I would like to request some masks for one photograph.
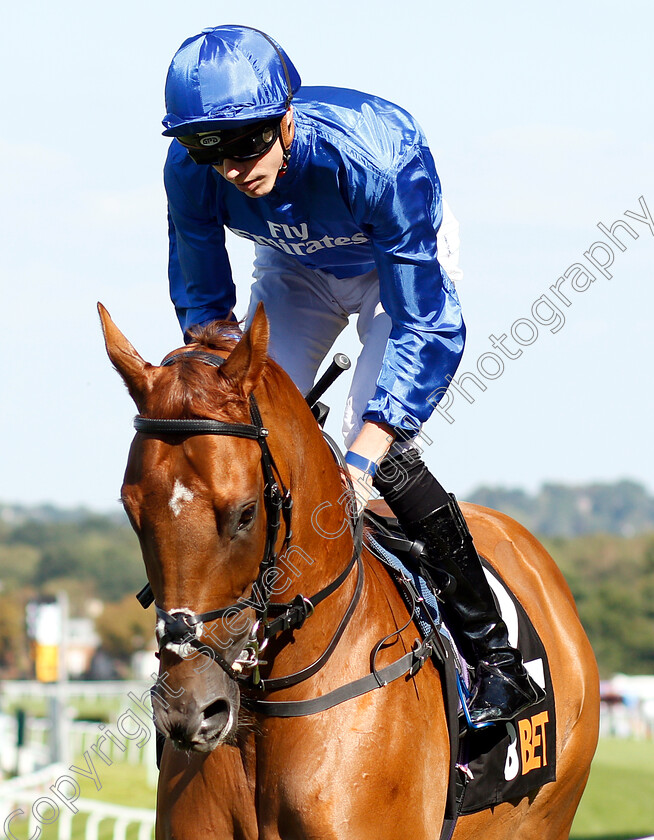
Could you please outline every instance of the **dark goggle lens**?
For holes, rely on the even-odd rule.
[[[235,132],[215,132],[211,133],[181,136],[176,139],[184,146],[195,163],[207,165],[221,165],[225,159],[240,161],[247,160],[262,156],[273,146],[280,134],[280,124],[272,124],[260,125],[246,133],[234,136]]]

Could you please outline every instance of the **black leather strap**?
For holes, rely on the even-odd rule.
[[[261,690],[274,691],[289,687],[298,684],[316,674],[327,662],[330,658],[351,619],[358,604],[363,590],[364,576],[364,567],[360,555],[357,559],[358,578],[356,586],[348,607],[341,620],[337,629],[324,652],[310,665],[299,671],[280,678],[261,680],[260,685]]]
[[[241,704],[250,711],[274,717],[297,717],[319,713],[346,701],[383,687],[406,674],[413,676],[434,653],[433,640],[431,636],[409,653],[379,671],[374,671],[359,679],[338,688],[320,697],[307,700],[293,701],[264,701],[242,695]]]
[[[227,360],[224,358],[205,351],[195,350],[185,350],[174,354],[165,359],[161,363],[160,367],[169,366],[179,360],[194,359],[198,359],[204,363],[215,367],[219,367]]]
[[[143,608],[146,609],[154,602],[154,595],[151,587],[148,581],[142,588],[135,596]]]
[[[406,555],[412,559],[416,565],[421,559],[425,546],[420,540],[412,541],[405,538],[396,537],[389,534],[377,533],[375,538],[381,545],[392,553]]]
[[[204,622],[209,622],[221,618],[228,613],[239,612],[253,605],[249,603],[238,602],[228,606],[211,611],[210,611],[197,615],[198,620]]]
[[[272,612],[282,611],[281,615],[266,624],[266,635],[270,637],[289,628],[298,626],[298,620],[302,618],[302,623],[307,616],[302,617],[299,602],[295,601],[290,603],[280,604],[271,601],[268,609]],[[340,574],[329,584],[317,593],[309,598],[302,597],[302,601],[311,607],[311,611],[340,587],[349,575],[355,563],[361,556],[361,547],[356,538],[352,556],[348,564]],[[362,531],[362,523],[357,525],[356,532]],[[298,618],[293,618],[294,613]]]
[[[134,419],[134,426],[137,431],[147,434],[198,435],[210,434],[240,437],[259,441],[268,437],[268,429],[249,424],[233,423],[201,418],[177,419],[147,418],[137,415]]]

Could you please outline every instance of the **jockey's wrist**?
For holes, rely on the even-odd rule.
[[[378,465],[385,456],[394,440],[394,433],[391,427],[374,421],[365,421],[361,430],[350,446],[349,450],[367,460],[375,462]]]
[[[376,461],[370,460],[351,450],[348,450],[345,456],[345,462],[348,466],[356,468],[370,477],[374,477],[378,465]]]
[[[362,510],[375,491],[372,483],[372,479],[379,464],[386,455],[393,441],[394,436],[390,427],[373,421],[366,421],[356,438],[351,445],[345,459],[354,487],[358,511]]]

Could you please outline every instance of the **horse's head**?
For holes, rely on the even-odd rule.
[[[130,451],[121,498],[139,539],[157,610],[157,633],[160,649],[160,675],[152,697],[157,728],[180,748],[207,751],[235,736],[239,705],[238,676],[244,680],[257,656],[252,622],[267,592],[280,591],[271,560],[290,537],[290,512],[282,501],[290,482],[287,444],[278,429],[270,434],[271,450],[252,395],[260,387],[261,406],[269,420],[274,398],[281,411],[286,410],[284,428],[297,431],[297,422],[313,423],[309,410],[287,376],[267,358],[268,326],[262,307],[257,311],[250,328],[239,341],[234,326],[201,330],[193,343],[169,355],[159,367],[145,362],[100,305],[99,309],[108,353],[138,407],[137,432]],[[271,485],[277,497],[270,500]]]

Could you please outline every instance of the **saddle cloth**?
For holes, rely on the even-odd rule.
[[[452,766],[448,816],[452,818],[473,813],[523,796],[556,778],[556,711],[546,651],[522,605],[497,572],[483,557],[482,563],[499,611],[507,625],[510,642],[521,651],[526,667],[535,681],[546,690],[546,699],[529,708],[509,724],[496,724],[480,730],[468,730],[461,736],[455,719],[450,725]],[[455,628],[453,634],[441,620],[437,600],[422,577],[379,543],[373,534],[368,540],[369,547],[392,572],[399,585],[402,580],[412,581],[420,599],[414,609],[415,622],[424,639],[436,624],[451,654],[444,663],[437,663],[444,675],[446,696],[459,696],[459,703],[465,702],[470,670],[454,642]]]

